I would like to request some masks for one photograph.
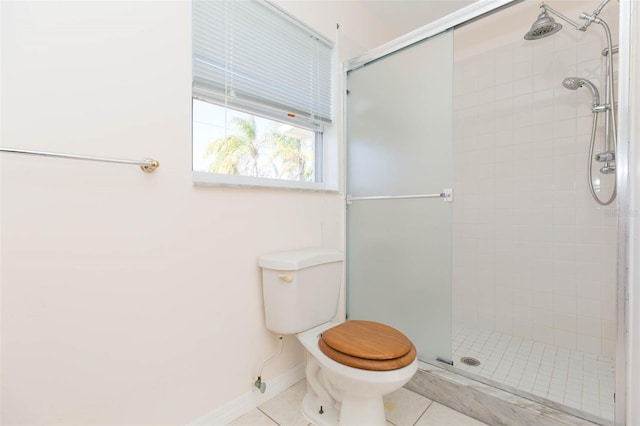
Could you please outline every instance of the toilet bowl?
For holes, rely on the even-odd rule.
[[[296,335],[308,353],[307,360],[306,376],[308,389],[303,401],[303,414],[316,425],[386,425],[383,396],[400,388],[410,380],[417,370],[417,359],[414,355],[410,363],[404,367],[385,371],[360,369],[342,364],[327,356],[320,348],[319,343],[322,333],[339,325],[338,323],[329,322]]]
[[[274,253],[261,256],[258,263],[262,269],[264,306],[266,329],[278,334],[295,335],[307,351],[306,373],[308,388],[301,408],[308,420],[317,425],[360,425],[373,426],[386,424],[383,399],[383,395],[393,392],[408,382],[417,370],[415,347],[404,334],[386,325],[367,321],[345,321],[333,322],[338,308],[343,269],[344,253],[337,250],[316,248]]]

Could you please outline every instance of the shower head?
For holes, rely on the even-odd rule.
[[[530,29],[524,36],[524,40],[537,40],[546,37],[559,31],[562,27],[562,25],[556,22],[553,18],[549,16],[546,5],[542,4],[542,11],[536,20],[532,25]]]
[[[593,99],[593,105],[596,106],[599,104],[599,93],[595,85],[588,80],[582,78],[576,77],[568,77],[563,80],[562,85],[566,88],[570,90],[576,90],[581,87],[587,87],[590,91],[592,95]]]
[[[580,79],[576,77],[568,77],[563,80],[562,85],[566,88],[570,90],[577,90],[581,85]]]

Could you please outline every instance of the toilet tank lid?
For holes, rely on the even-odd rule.
[[[312,266],[344,260],[344,252],[333,249],[314,248],[310,249],[295,250],[266,254],[259,257],[258,265],[263,268],[275,270],[298,270]]]

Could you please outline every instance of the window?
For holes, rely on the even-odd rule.
[[[321,187],[323,164],[323,138],[325,127],[331,125],[331,106],[332,44],[280,10],[262,0],[241,1],[235,0],[204,1],[194,0],[193,5],[193,160],[194,182],[202,184],[224,184],[317,189]]]
[[[308,182],[316,182],[316,137],[322,137],[321,133],[299,128],[287,123],[283,123],[234,110],[194,99],[193,106],[194,153],[199,153],[194,158],[194,170],[202,172]]]

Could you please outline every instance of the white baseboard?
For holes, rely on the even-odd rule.
[[[305,377],[305,363],[302,363],[292,369],[268,381],[266,389],[264,394],[255,388],[236,399],[218,408],[196,420],[190,423],[189,426],[219,425],[225,425],[262,404],[301,380]]]

